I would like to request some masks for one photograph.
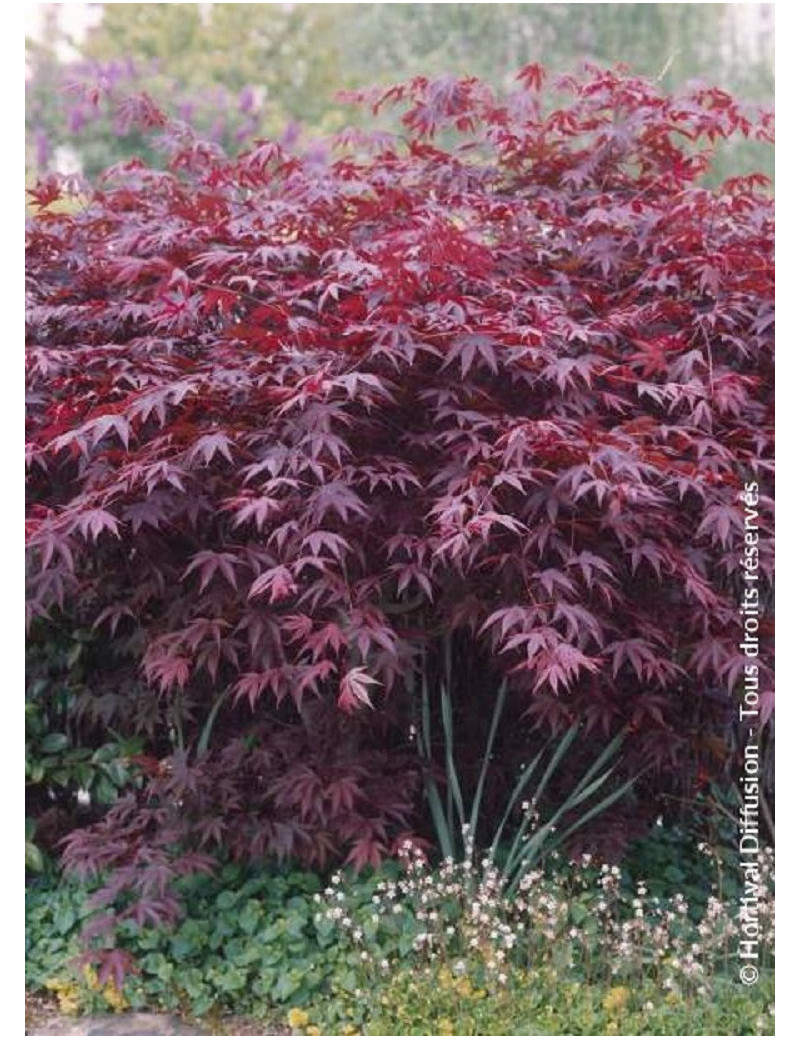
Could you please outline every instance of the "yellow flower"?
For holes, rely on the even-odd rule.
[[[309,1017],[308,1013],[298,1008],[292,1008],[288,1013],[288,1023],[292,1029],[303,1028],[309,1024]]]
[[[79,1011],[79,1002],[76,997],[72,997],[64,994],[59,994],[58,999],[59,1009],[62,1014],[69,1016],[76,1016]]]
[[[311,1025],[306,1030],[306,1035],[311,1036],[320,1036],[321,1034],[319,1027]]]
[[[455,988],[458,995],[466,998],[472,996],[472,989],[470,981],[465,978],[461,980],[460,979]]]
[[[348,1024],[344,1027],[342,1035],[353,1036],[358,1035],[358,1030],[356,1026],[352,1024]]]
[[[119,1012],[126,1010],[129,1006],[129,1002],[120,990],[119,991],[114,982],[110,981],[103,989],[103,996],[107,1003],[114,1011]]]
[[[80,1006],[79,995],[79,988],[75,982],[55,979],[45,982],[45,988],[55,993],[58,1003],[60,1012],[65,1015],[77,1015]]]
[[[665,1003],[669,1005],[675,1005],[680,1003],[680,996],[676,992],[672,991],[666,995],[665,999]]]
[[[440,1019],[438,1023],[439,1035],[453,1035],[453,1023],[448,1019]]]
[[[629,990],[623,986],[619,986],[611,989],[603,1000],[603,1006],[606,1011],[610,1013],[623,1009],[627,1003],[629,996]]]
[[[83,969],[83,976],[89,988],[93,990],[99,989],[99,982],[97,973],[94,967],[90,965],[85,965]]]

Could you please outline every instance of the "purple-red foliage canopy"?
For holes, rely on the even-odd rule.
[[[734,134],[770,137],[770,118],[749,116],[724,92],[704,88],[675,99],[620,71],[590,70],[544,98],[542,70],[531,65],[506,99],[476,80],[415,81],[360,100],[403,106],[404,137],[344,132],[326,150],[299,157],[265,141],[234,159],[166,121],[146,98],[130,102],[127,116],[161,128],[172,161],[165,172],[132,161],[109,172],[89,198],[68,213],[49,206],[60,190],[51,179],[32,192],[38,210],[28,228],[29,606],[33,618],[63,611],[109,635],[164,696],[230,694],[224,709],[242,720],[238,736],[181,778],[202,808],[179,821],[149,820],[199,844],[317,857],[344,850],[356,863],[382,856],[413,817],[413,776],[386,751],[338,748],[336,803],[317,769],[307,721],[312,711],[372,726],[408,695],[407,682],[441,634],[464,635],[511,680],[535,724],[556,729],[579,717],[600,733],[628,725],[641,757],[676,762],[687,744],[680,715],[708,689],[734,691],[742,677],[740,596],[745,482],[760,484],[759,574],[766,594],[771,576],[774,212],[767,184],[758,175],[704,188],[709,146]],[[268,725],[262,752],[245,739],[278,705],[294,706],[307,724],[278,738]],[[95,838],[75,836],[72,855],[112,865],[125,859],[124,840],[106,835],[105,859]],[[253,778],[268,774],[273,787],[254,803]],[[280,784],[295,769],[307,783]],[[227,778],[210,784],[211,761]],[[137,810],[117,808],[117,827]]]

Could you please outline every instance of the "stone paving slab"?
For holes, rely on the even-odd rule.
[[[211,1034],[189,1025],[174,1016],[148,1013],[132,1013],[103,1016],[91,1016],[79,1018],[55,1017],[41,1029],[27,1035],[40,1036],[202,1036]]]

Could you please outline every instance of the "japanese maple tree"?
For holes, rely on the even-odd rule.
[[[627,768],[650,768],[650,796],[685,767],[726,768],[703,744],[723,708],[726,721],[743,671],[740,606],[744,484],[759,483],[759,573],[766,593],[771,577],[774,216],[769,184],[759,175],[703,186],[715,142],[738,134],[769,140],[772,122],[711,87],[672,97],[621,70],[590,69],[547,88],[540,67],[529,66],[506,98],[474,79],[411,82],[354,98],[364,104],[401,106],[403,134],[349,132],[299,155],[264,140],[234,159],[163,116],[145,96],[128,102],[127,118],[152,127],[170,160],[166,172],[133,161],[117,166],[68,213],[50,206],[65,189],[54,178],[37,185],[28,233],[28,551],[32,631],[65,615],[107,637],[116,657],[94,677],[98,698],[123,674],[134,675],[181,719],[182,744],[155,736],[142,783],[96,827],[72,834],[67,852],[73,866],[116,868],[110,896],[133,882],[144,896],[131,911],[144,920],[173,912],[168,885],[177,872],[209,866],[211,852],[376,862],[418,821],[420,784],[407,733],[421,670],[440,681],[442,641],[451,647],[458,703],[486,721],[500,679],[508,678],[523,720],[508,744],[584,720],[588,741],[628,728]]]

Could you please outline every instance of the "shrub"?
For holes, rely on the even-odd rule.
[[[31,192],[38,211],[28,228],[29,610],[36,623],[65,616],[102,634],[134,676],[161,693],[165,722],[151,739],[144,788],[120,801],[98,827],[71,836],[66,860],[83,871],[114,867],[108,901],[129,885],[140,893],[126,912],[139,922],[175,915],[169,885],[182,872],[212,867],[212,854],[378,863],[415,825],[421,779],[409,734],[419,723],[421,688],[450,684],[458,775],[474,791],[497,690],[506,678],[511,706],[486,779],[482,816],[491,823],[522,766],[551,734],[581,726],[558,799],[599,755],[613,732],[626,731],[620,780],[650,771],[628,819],[653,818],[661,792],[693,792],[699,770],[720,775],[731,765],[717,736],[728,729],[742,669],[739,565],[745,483],[758,484],[762,589],[770,583],[773,338],[773,209],[764,178],[754,174],[711,190],[698,186],[716,140],[740,135],[769,138],[771,118],[748,114],[722,91],[702,87],[675,99],[617,69],[564,78],[547,101],[539,66],[528,66],[506,99],[476,80],[413,81],[358,100],[403,106],[403,137],[349,132],[301,156],[264,141],[234,159],[166,118],[146,97],[127,101],[123,115],[160,133],[170,168],[158,171],[133,160],[107,173],[87,204],[73,213],[51,210],[62,189],[52,177]],[[606,846],[622,844],[630,824],[622,815],[604,823]],[[760,673],[763,706],[770,710],[766,623]],[[87,684],[100,697],[108,678],[98,666]]]

